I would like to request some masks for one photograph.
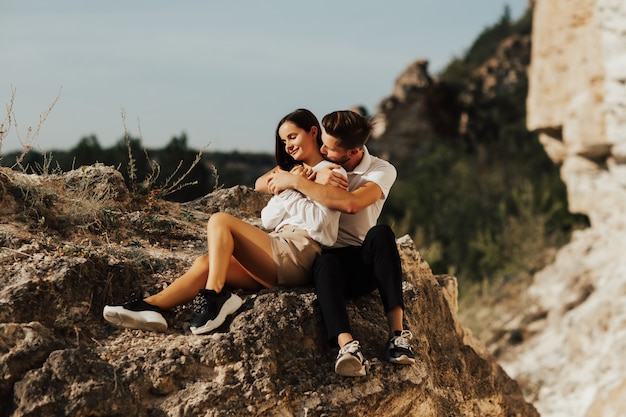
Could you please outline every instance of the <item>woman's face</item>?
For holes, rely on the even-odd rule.
[[[280,137],[284,145],[286,152],[297,161],[305,161],[309,156],[315,152],[319,152],[316,139],[317,129],[314,125],[308,132],[289,121],[287,121],[281,125],[278,131]]]

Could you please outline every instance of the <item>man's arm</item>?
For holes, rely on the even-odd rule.
[[[272,173],[276,172],[278,169],[278,167],[275,167],[256,179],[255,184],[255,190],[257,191],[269,193],[270,192],[268,186],[268,181]]]
[[[280,167],[277,166],[256,179],[255,186],[255,190],[261,192],[271,193],[270,189],[268,184],[271,179],[275,173],[281,171]],[[310,169],[304,169],[301,165],[297,165],[291,169],[290,173],[302,176],[313,180],[315,177],[315,172]],[[278,194],[281,190],[273,194]],[[345,187],[347,188],[347,179]]]
[[[357,189],[352,191],[348,191],[334,186],[319,184],[300,176],[295,175],[282,171],[283,172],[274,173],[268,183],[270,192],[276,193],[289,188],[297,190],[313,200],[329,208],[352,214],[356,213],[383,197],[382,191],[379,185],[373,182],[368,182]]]

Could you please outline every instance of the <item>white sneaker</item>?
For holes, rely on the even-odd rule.
[[[366,375],[365,363],[365,359],[361,351],[360,346],[358,341],[354,340],[344,345],[339,351],[338,355],[335,362],[335,372],[340,375],[353,377]]]

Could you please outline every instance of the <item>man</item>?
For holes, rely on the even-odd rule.
[[[396,364],[412,364],[416,361],[410,345],[411,333],[403,328],[402,270],[394,234],[389,226],[376,224],[382,208],[397,175],[395,168],[388,162],[369,154],[365,144],[371,133],[372,125],[368,119],[355,112],[347,110],[330,113],[322,119],[322,152],[329,161],[339,164],[348,172],[348,179],[329,170],[317,172],[317,182],[292,172],[278,171],[269,176],[267,184],[269,192],[276,193],[289,188],[297,190],[325,206],[341,211],[338,239],[333,248],[325,249],[316,261],[313,270],[317,296],[331,346],[340,347],[335,364],[335,373],[346,376],[362,376],[366,375],[365,360],[358,341],[353,339],[345,303],[345,299],[370,293],[375,289],[379,290],[389,326],[389,339],[387,343],[387,355],[390,362]]]

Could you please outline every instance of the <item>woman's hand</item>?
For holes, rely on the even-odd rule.
[[[313,180],[315,179],[315,171],[311,168],[305,167],[301,165],[298,165],[291,169],[290,173],[294,174],[295,175],[299,175],[308,179]]]
[[[278,194],[283,191],[287,189],[293,188],[293,181],[297,174],[285,171],[279,169],[273,172],[268,176],[268,180],[267,182],[269,191],[273,194]]]

